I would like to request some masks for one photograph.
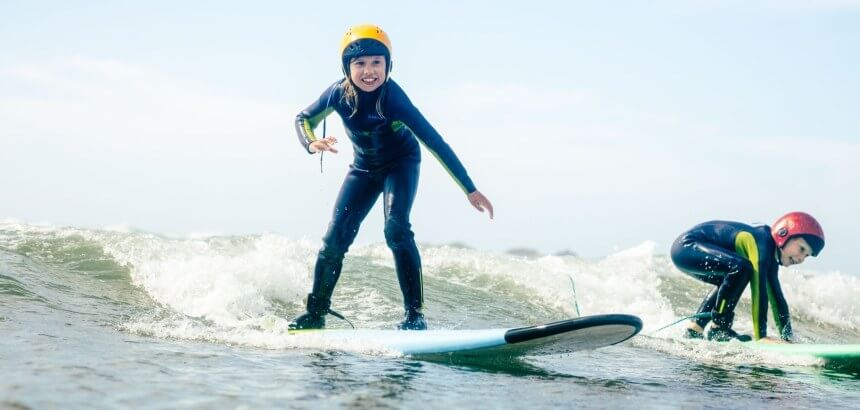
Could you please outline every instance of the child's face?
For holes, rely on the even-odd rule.
[[[789,266],[802,263],[812,252],[811,248],[805,239],[801,236],[797,236],[788,240],[781,250],[780,255],[780,264],[784,266]]]
[[[361,90],[365,92],[371,92],[377,89],[385,82],[386,76],[386,62],[384,56],[364,56],[355,58],[349,63],[350,78],[355,85]]]

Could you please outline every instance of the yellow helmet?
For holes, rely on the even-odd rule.
[[[387,71],[391,72],[391,43],[389,37],[380,27],[370,24],[363,24],[350,27],[347,31],[341,42],[341,50],[342,65],[345,75],[349,76],[349,63],[352,58],[373,55],[380,55],[385,56]]]

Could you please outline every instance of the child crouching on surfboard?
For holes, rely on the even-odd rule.
[[[712,221],[699,224],[680,235],[672,245],[671,257],[676,267],[693,278],[717,286],[703,301],[697,312],[697,318],[688,324],[684,337],[723,341],[737,339],[743,341],[756,340],[779,342],[766,335],[768,300],[774,309],[773,315],[782,341],[791,341],[792,333],[788,307],[780,286],[778,275],[779,266],[789,266],[802,263],[808,256],[818,256],[825,244],[823,229],[814,217],[804,212],[790,212],[777,220],[771,228],[765,225],[753,226],[738,222],[724,221]],[[753,335],[740,335],[732,329],[735,307],[748,282],[751,288]],[[710,320],[711,326],[706,333],[704,329]]]
[[[423,300],[423,287],[420,257],[411,228],[410,213],[417,190],[420,164],[419,140],[438,159],[465,193],[469,202],[479,211],[487,210],[492,219],[493,205],[475,186],[456,154],[412,103],[399,85],[390,79],[391,63],[391,41],[383,30],[373,25],[358,25],[348,30],[341,43],[341,60],[344,77],[325,90],[319,98],[297,116],[296,125],[299,140],[308,153],[337,152],[335,137],[317,138],[313,130],[330,113],[337,112],[343,121],[345,130],[354,147],[354,161],[347,173],[334,207],[334,211],[315,264],[313,286],[307,300],[307,312],[290,324],[291,329],[324,328],[326,314],[330,313],[331,297],[341,272],[343,258],[356,236],[360,225],[381,194],[383,198],[386,242],[392,252],[404,302],[405,318],[398,328],[406,330],[424,330],[427,326],[422,312]],[[449,64],[440,59],[437,64]]]

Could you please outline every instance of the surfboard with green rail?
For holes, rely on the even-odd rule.
[[[823,359],[828,362],[837,362],[845,364],[849,364],[860,365],[860,344],[805,344],[799,343],[785,344],[751,343],[744,343],[745,346],[755,350],[775,353],[785,355],[813,357]]]

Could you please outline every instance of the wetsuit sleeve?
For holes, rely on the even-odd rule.
[[[793,337],[793,333],[790,319],[789,308],[781,288],[778,277],[778,266],[774,265],[767,276],[768,281],[767,291],[768,299],[773,310],[773,316],[777,329],[779,329],[781,339],[788,341]]]
[[[313,131],[322,120],[334,110],[334,105],[339,99],[339,83],[335,83],[323,92],[321,96],[307,108],[298,114],[295,121],[295,125],[299,141],[308,153],[312,154],[309,148],[310,144],[318,139],[315,135]]]
[[[398,131],[399,127],[406,126],[413,132],[421,143],[433,154],[464,192],[468,194],[476,191],[476,187],[468,175],[464,166],[451,148],[437,131],[412,103],[400,87],[395,83],[391,82],[389,92],[390,101],[396,109],[396,115],[392,124],[394,131]]]
[[[751,300],[752,310],[751,315],[753,323],[753,339],[756,340],[766,336],[767,318],[766,320],[767,306],[767,286],[763,283],[762,276],[763,261],[760,257],[759,246],[751,232],[743,231],[737,234],[735,241],[735,245],[736,251],[750,262],[754,271],[751,276],[750,280]]]

